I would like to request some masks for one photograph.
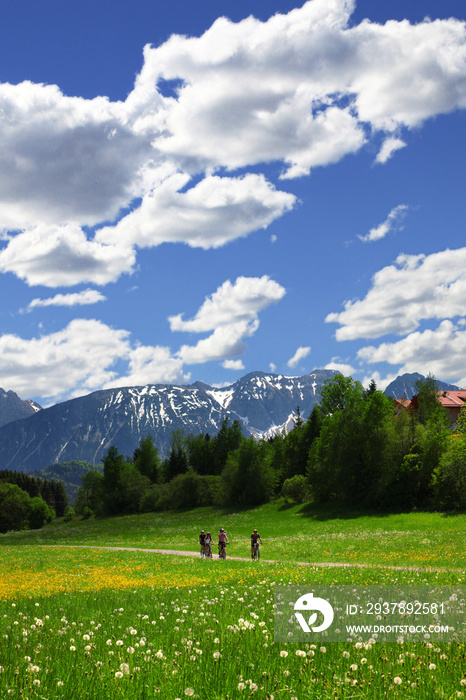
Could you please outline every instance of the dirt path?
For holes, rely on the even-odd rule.
[[[356,568],[367,569],[374,568],[401,571],[432,572],[458,572],[465,573],[466,569],[450,568],[439,568],[433,567],[429,568],[406,566],[400,566],[377,564],[369,564],[330,562],[288,562],[273,560],[261,559],[262,563],[279,564],[288,563],[303,566],[329,568]],[[38,545],[46,547],[52,546],[57,547],[88,548],[119,551],[132,551],[159,554],[192,557],[200,557],[199,552],[178,550],[158,549],[152,549],[136,547],[106,546],[53,544],[55,545]],[[228,556],[226,560],[243,561],[251,561],[250,557],[240,557]],[[219,560],[215,554],[213,560]]]

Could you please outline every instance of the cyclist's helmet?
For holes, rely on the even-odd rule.
[[[210,535],[212,533],[208,532],[207,531],[207,535]]]
[[[201,530],[201,534],[205,533],[204,532],[204,530]]]
[[[224,532],[225,531],[224,528],[220,528],[220,532]]]

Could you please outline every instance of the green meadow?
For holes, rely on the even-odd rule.
[[[204,508],[181,512],[164,512],[64,523],[58,521],[40,530],[12,533],[0,537],[0,543],[57,544],[73,544],[136,547],[193,551],[198,549],[198,535],[201,529],[210,530],[215,538],[220,526],[225,528],[230,540],[227,552],[232,556],[249,556],[249,537],[255,526],[263,538],[262,558],[292,562],[325,562],[392,565],[440,568],[466,568],[466,515],[447,515],[440,513],[377,514],[369,515],[333,506],[324,507],[311,504],[289,506],[285,504],[270,503],[253,509],[234,512],[222,509]]]
[[[269,504],[250,511],[231,512],[208,509],[51,524],[42,530],[0,535],[0,697],[30,699],[116,698],[177,700],[192,697],[201,700],[343,698],[454,698],[466,696],[466,645],[426,638],[423,642],[386,643],[358,638],[340,644],[276,644],[273,639],[274,587],[285,584],[341,584],[466,585],[465,546],[466,516],[435,513],[372,515],[321,507]],[[208,560],[140,551],[95,549],[99,547],[126,547],[196,551],[200,528],[216,532],[224,526],[230,539],[228,555],[249,557],[249,535],[256,526],[263,538],[261,562]],[[299,567],[296,562],[318,564]],[[347,566],[318,566],[323,563]]]

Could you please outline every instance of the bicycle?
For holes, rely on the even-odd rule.
[[[219,553],[218,558],[221,559],[226,559],[226,542],[219,542]]]
[[[204,556],[207,558],[211,558],[212,560],[212,553],[211,544],[209,543],[210,544],[205,544],[205,552]]]
[[[253,546],[253,550],[252,557],[253,560],[257,559],[258,561],[260,558],[260,546],[259,541],[256,541]]]

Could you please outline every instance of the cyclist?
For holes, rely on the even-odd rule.
[[[225,558],[226,546],[229,542],[227,535],[227,534],[223,528],[221,528],[218,536],[219,558]]]
[[[211,534],[209,531],[205,536],[205,555],[210,558],[212,558],[212,552],[211,548],[212,540]]]
[[[200,555],[202,558],[205,554],[205,535],[204,530],[201,530],[201,532],[199,536],[200,550]]]
[[[251,558],[254,559],[254,549],[257,542],[261,543],[262,545],[262,541],[260,535],[257,530],[258,529],[254,529],[253,533],[251,535]]]

